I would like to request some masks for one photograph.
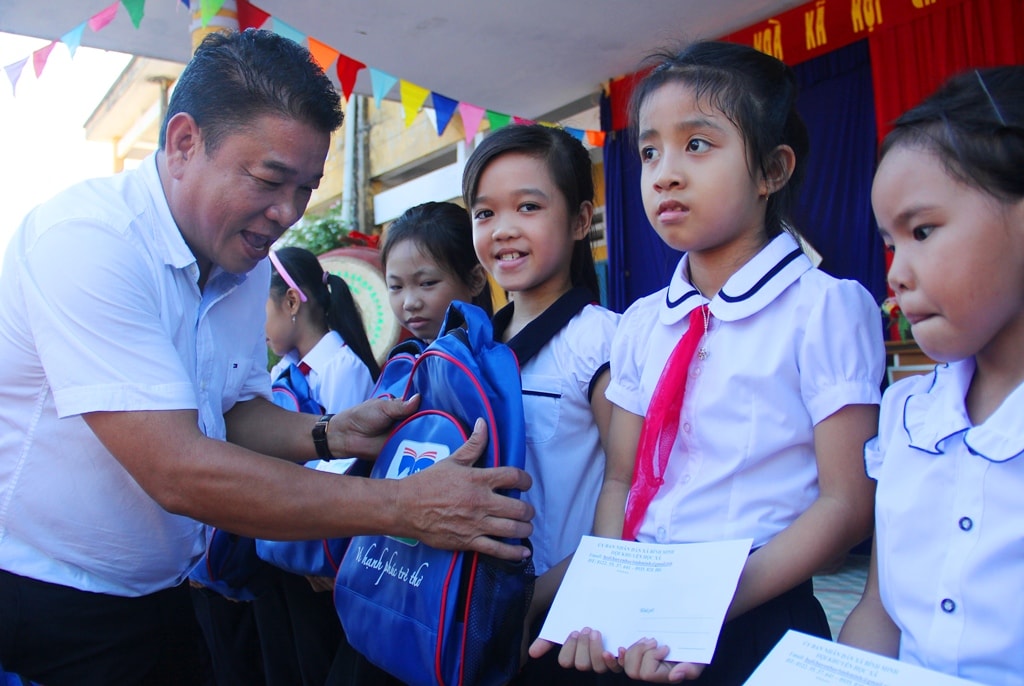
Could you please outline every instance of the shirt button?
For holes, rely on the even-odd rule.
[[[959,524],[961,530],[965,531],[970,531],[973,527],[973,522],[971,518],[966,516],[959,519]]]
[[[956,608],[956,603],[951,599],[947,598],[942,600],[940,605],[943,611],[947,613],[952,613]]]
[[[657,531],[657,538],[658,542],[664,542],[667,537],[667,533],[665,527],[659,527]]]
[[[692,376],[696,377],[700,375],[701,373],[701,367],[697,366],[692,369],[691,374]]]
[[[689,475],[684,475],[682,479],[682,483],[684,484],[688,484],[691,480],[691,476]]]
[[[691,425],[688,423],[684,423],[683,426],[683,430],[686,434],[691,432]]]

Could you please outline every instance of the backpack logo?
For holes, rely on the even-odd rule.
[[[421,471],[448,457],[450,453],[449,447],[442,444],[416,441],[407,439],[400,442],[392,459],[385,478],[401,479]]]

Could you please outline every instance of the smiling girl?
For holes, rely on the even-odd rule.
[[[533,558],[538,578],[527,622],[527,636],[534,637],[581,536],[592,533],[595,507],[604,471],[604,446],[611,406],[605,398],[611,341],[619,316],[597,304],[598,282],[588,237],[594,210],[594,189],[590,157],[583,145],[564,130],[536,125],[504,127],[486,137],[468,160],[463,179],[463,196],[471,212],[476,254],[498,285],[509,293],[511,302],[494,316],[495,336],[509,345],[516,353],[521,368],[527,436],[526,471],[533,477],[533,486],[522,497],[534,506]],[[527,662],[518,684],[566,683],[566,677],[554,662]]]

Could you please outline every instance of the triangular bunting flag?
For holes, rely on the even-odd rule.
[[[189,0],[180,0],[183,5],[188,9],[190,8],[190,5]]]
[[[338,57],[340,53],[332,47],[310,36],[307,39],[310,53],[319,66],[326,72]]]
[[[375,105],[379,108],[382,100],[398,81],[398,79],[384,72],[370,68],[371,81]]]
[[[84,22],[61,37],[60,41],[68,47],[71,57],[73,58],[77,49],[80,45],[86,24]]]
[[[479,129],[482,120],[485,113],[485,109],[466,103],[458,103],[458,109],[463,122],[465,139],[467,144],[471,144]]]
[[[585,134],[584,130],[579,129],[570,127],[564,127],[564,130],[571,135],[581,142],[584,142]]]
[[[33,52],[33,64],[36,77],[40,77],[42,73],[49,55],[57,41],[53,41],[47,45]]]
[[[606,133],[604,131],[586,130],[587,141],[594,147],[603,147],[605,142]]]
[[[409,127],[412,123],[429,95],[430,91],[422,87],[404,80],[400,80],[400,97],[402,102],[405,118],[405,126]]]
[[[144,15],[144,10],[145,0],[120,0],[128,12],[133,24],[137,30],[140,26],[141,21]]]
[[[336,71],[342,90],[346,103],[351,96],[359,71],[366,68],[366,65],[343,54],[338,55],[336,67]]]
[[[437,121],[436,112],[433,108],[429,107],[425,107],[420,110],[423,114],[430,122],[430,126],[436,130],[437,126]]]
[[[237,11],[239,24],[239,28],[242,30],[249,28],[259,29],[270,18],[270,14],[255,6],[246,0],[237,0]]]
[[[110,23],[114,18],[120,3],[116,1],[111,5],[93,16],[87,21],[88,27],[94,32],[98,32]]]
[[[273,16],[272,23],[274,32],[295,42],[301,45],[306,45],[307,38],[307,34],[301,32],[295,28]]]
[[[449,123],[457,105],[457,101],[446,97],[437,93],[432,93],[432,100],[436,118],[436,127],[438,136],[442,136]]]
[[[527,119],[517,116],[512,116],[512,122],[517,125],[531,125],[536,123],[535,121]]]
[[[486,114],[490,127],[491,131],[495,131],[510,124],[511,120],[511,116],[507,114],[498,113],[487,109]]]
[[[28,61],[28,56],[19,61],[4,67],[7,76],[12,86],[12,93],[16,94],[16,86],[22,73],[24,67]]]
[[[223,6],[225,0],[200,0],[200,9],[201,27],[207,27],[212,18],[217,15]]]

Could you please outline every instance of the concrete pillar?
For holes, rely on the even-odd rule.
[[[194,3],[195,8],[192,12],[192,20],[190,26],[192,41],[192,51],[194,52],[207,34],[216,31],[226,33],[239,30],[239,25],[236,0],[224,0],[223,5],[204,27],[202,23],[202,16],[199,2]]]

